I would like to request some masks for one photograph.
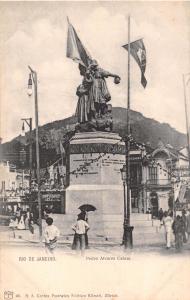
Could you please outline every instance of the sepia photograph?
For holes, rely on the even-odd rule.
[[[0,299],[18,299],[125,300],[189,300],[190,252],[190,1],[113,1],[0,1]]]

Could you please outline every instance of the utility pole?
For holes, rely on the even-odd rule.
[[[190,144],[189,129],[190,131],[188,119],[187,104],[186,88],[185,78],[185,74],[183,74],[183,79],[184,95],[184,103],[185,109],[186,123],[187,139],[187,148],[188,152],[189,168],[189,177],[190,175]],[[190,75],[190,74],[186,74],[186,75]]]
[[[25,122],[29,128],[30,133],[29,138],[29,189],[31,195],[31,190],[32,174],[32,118],[22,118],[21,120]]]

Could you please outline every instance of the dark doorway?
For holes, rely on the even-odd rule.
[[[158,196],[156,192],[152,192],[150,195],[150,201],[152,208],[152,217],[156,217],[157,219],[158,215]]]

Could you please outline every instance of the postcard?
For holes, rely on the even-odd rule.
[[[0,210],[0,299],[35,300],[39,299],[102,300],[189,300],[190,250],[190,95],[190,3],[185,1],[11,1],[0,1]]]

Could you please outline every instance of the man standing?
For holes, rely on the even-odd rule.
[[[182,218],[178,215],[177,216],[174,221],[172,227],[175,237],[175,246],[177,251],[181,251],[182,245],[183,247],[183,234],[184,226]]]
[[[189,240],[190,234],[190,210],[189,208],[188,213],[186,217],[187,223],[187,232],[188,238]]]
[[[183,228],[183,242],[186,243],[187,241],[187,218],[185,209],[182,210],[182,214]]]
[[[164,212],[163,223],[165,229],[166,243],[166,249],[170,249],[171,245],[171,241],[172,229],[173,220],[171,216],[171,215],[168,214],[168,212]]]
[[[163,209],[161,207],[158,213],[158,217],[160,221],[161,222],[163,218],[164,214]]]
[[[78,216],[77,222],[72,226],[72,228],[75,232],[76,244],[76,249],[77,251],[81,250],[81,254],[83,257],[85,250],[85,235],[86,233],[89,229],[90,228],[88,224],[83,218],[83,214],[81,212]]]

